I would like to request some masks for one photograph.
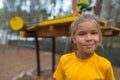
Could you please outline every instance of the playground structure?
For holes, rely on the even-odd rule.
[[[20,32],[20,36],[23,37],[31,37],[35,38],[36,45],[36,49],[37,63],[37,75],[40,76],[40,61],[39,50],[38,39],[39,37],[48,38],[52,38],[52,44],[53,42],[52,49],[52,71],[54,71],[55,67],[55,37],[65,36],[69,36],[69,28],[71,23],[76,19],[82,15],[72,15],[70,16],[66,16],[58,18],[56,18],[48,20],[44,20],[35,25],[29,27],[25,27],[24,21],[21,21],[23,20],[17,17],[11,19],[10,22],[11,28],[16,31],[19,31]],[[103,36],[107,37],[111,36],[115,37],[113,36],[120,36],[120,28],[108,26],[106,21],[103,20],[99,20],[100,25],[101,25],[100,29],[102,30]]]

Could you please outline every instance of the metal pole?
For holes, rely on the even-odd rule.
[[[37,76],[40,76],[41,67],[40,66],[40,61],[39,48],[38,37],[36,35],[35,37],[36,49],[36,53],[37,65]]]
[[[52,53],[53,51],[52,56],[52,72],[54,72],[55,68],[55,37],[52,37]]]

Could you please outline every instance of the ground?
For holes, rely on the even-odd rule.
[[[36,53],[34,49],[26,48],[11,46],[5,46],[4,48],[0,48],[0,80],[53,80],[51,79],[52,73],[51,69],[52,67],[52,57],[50,52],[42,51],[40,51],[40,55],[41,69],[41,75],[39,78],[37,75],[37,68],[36,57]],[[115,74],[116,80],[120,80],[120,68],[114,66],[113,69]],[[60,55],[56,54],[56,64],[59,59]],[[31,72],[31,73],[27,73],[30,72]],[[32,75],[30,74],[32,73]],[[22,74],[22,78],[21,76]],[[18,78],[19,77],[21,78]]]

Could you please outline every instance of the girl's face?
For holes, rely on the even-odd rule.
[[[90,21],[81,22],[83,23],[78,24],[78,28],[77,29],[74,36],[72,38],[73,42],[77,45],[77,51],[78,49],[77,53],[78,51],[81,55],[81,53],[84,54],[89,55],[93,54],[93,53],[98,46],[100,42],[100,40],[99,35],[100,37],[96,24],[95,23],[89,20]]]

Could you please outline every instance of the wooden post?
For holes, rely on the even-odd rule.
[[[38,37],[36,35],[35,37],[36,49],[36,53],[37,65],[37,76],[40,76],[41,67],[40,66],[40,59],[39,50],[39,46]]]
[[[52,56],[52,72],[54,72],[55,68],[55,37],[52,37],[52,53],[53,51]]]

